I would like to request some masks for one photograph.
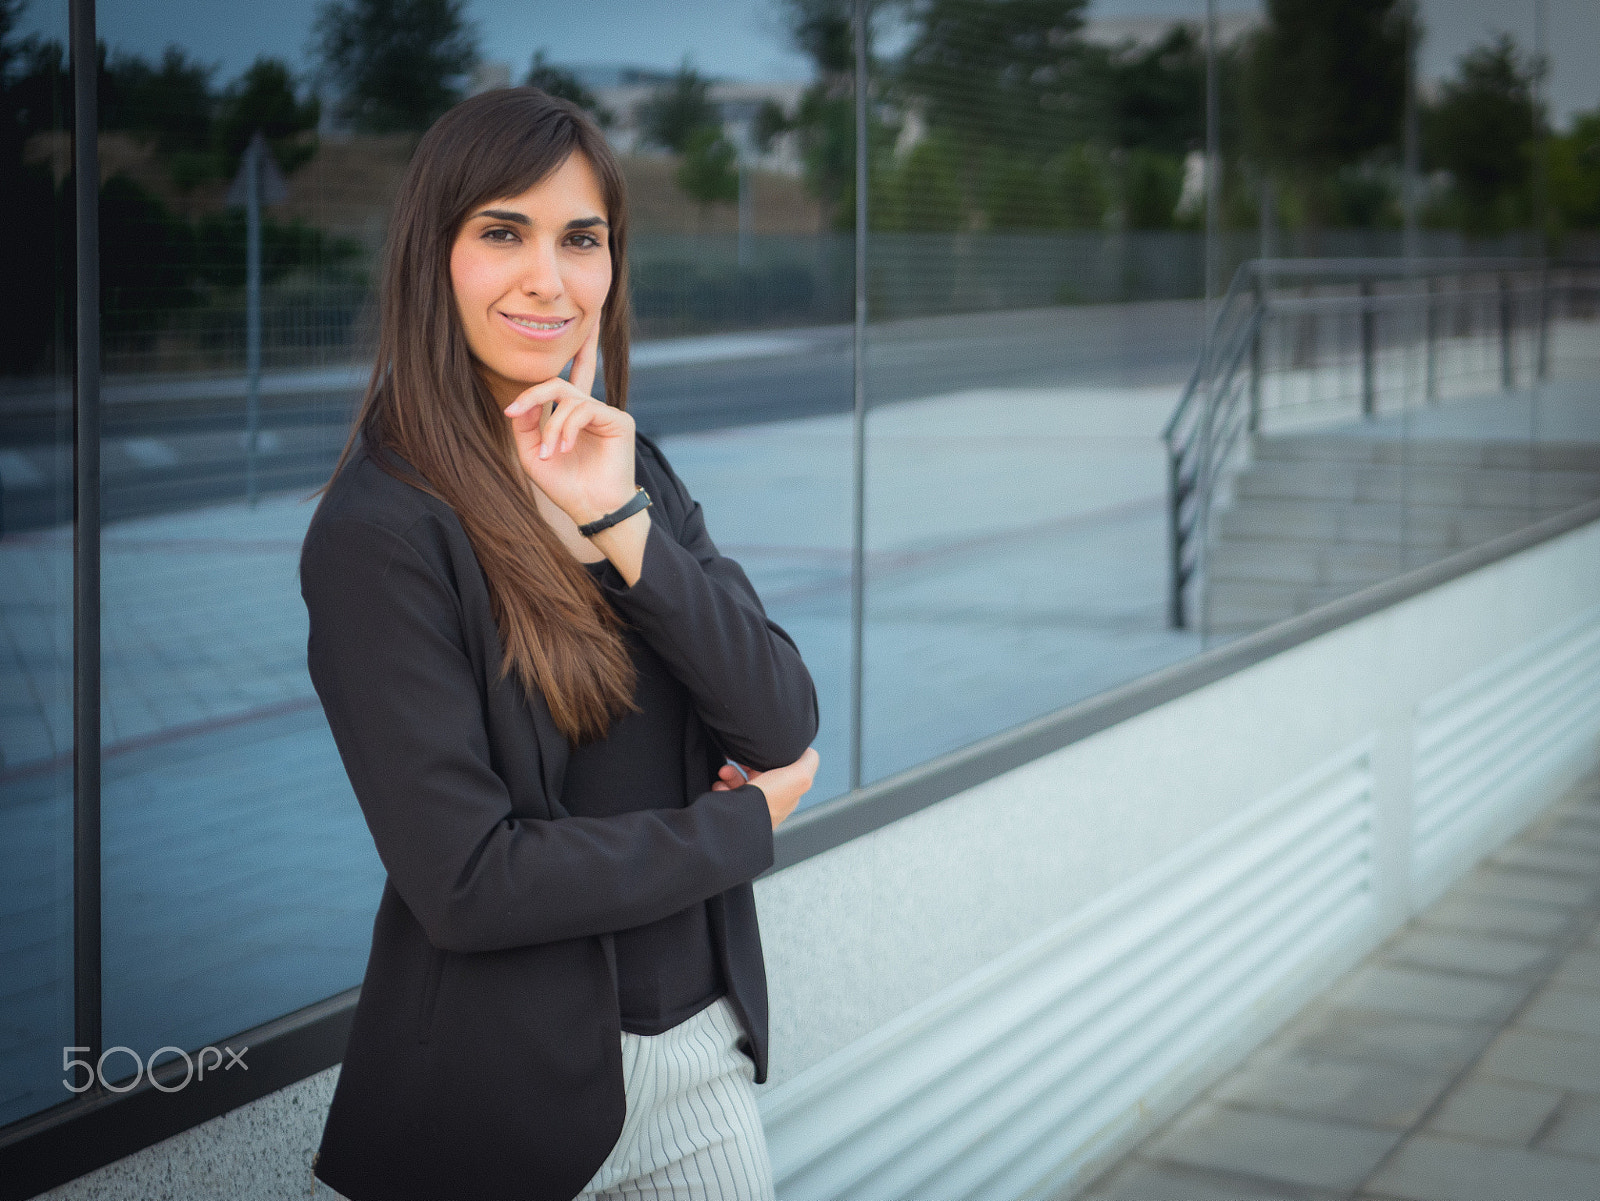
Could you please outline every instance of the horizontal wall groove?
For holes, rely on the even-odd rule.
[[[1411,874],[1425,897],[1437,893],[1456,868],[1478,856],[1519,822],[1526,797],[1540,795],[1540,779],[1571,771],[1593,756],[1595,739],[1600,735],[1600,605],[1594,605],[1551,631],[1505,653],[1421,701],[1415,709]]]
[[[990,1195],[994,1183],[1049,1155],[1069,1161],[1138,1106],[1141,1097],[1209,1040],[1241,1020],[1280,981],[1369,921],[1374,909],[1371,738],[1365,738],[1177,851],[1122,888],[761,1098],[780,1193],[797,1201],[960,1198]]]

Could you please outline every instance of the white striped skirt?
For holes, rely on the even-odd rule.
[[[685,1021],[657,1035],[621,1034],[627,1114],[617,1144],[575,1201],[775,1201],[772,1172],[754,1089],[754,1062],[740,1047],[748,1041],[726,995]]]

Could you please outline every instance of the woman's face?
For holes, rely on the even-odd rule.
[[[467,218],[454,240],[450,263],[454,296],[467,341],[497,401],[504,406],[531,385],[556,377],[576,353],[600,318],[611,280],[611,257],[607,214],[598,180],[586,157],[576,151],[555,171],[524,193],[487,202]]]

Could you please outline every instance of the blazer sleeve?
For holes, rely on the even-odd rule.
[[[601,587],[690,692],[697,713],[728,756],[759,771],[794,763],[818,734],[819,718],[816,687],[792,637],[769,617],[741,565],[720,553],[707,532],[702,509],[653,443],[640,436],[639,443],[654,458],[658,474],[671,494],[652,515],[639,578],[630,588],[612,566],[600,573]],[[681,527],[676,537],[668,527],[668,512],[681,513]]]
[[[315,523],[302,551],[301,586],[310,619],[308,668],[357,798],[391,881],[434,945],[452,951],[486,951],[621,930],[659,919],[757,876],[774,862],[770,812],[757,785],[705,792],[681,809],[652,809],[602,817],[527,818],[513,815],[508,788],[493,767],[481,686],[466,648],[457,593],[411,544],[395,532],[356,518]]]

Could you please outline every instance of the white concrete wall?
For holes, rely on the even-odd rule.
[[[817,1198],[1040,1197],[1086,1176],[1199,1091],[1460,871],[1528,820],[1597,759],[1600,712],[1570,699],[1600,696],[1600,565],[1600,524],[1596,522],[1345,626],[757,883],[772,998],[772,1073],[761,1099],[784,1201]],[[50,1198],[210,1197],[223,1180],[234,1199],[307,1196],[310,1157],[337,1069],[326,1072],[46,1194]],[[1523,755],[1454,828],[1449,861],[1413,856],[1411,833],[1419,761],[1427,760],[1423,787],[1437,789],[1440,738],[1448,726],[1469,750],[1490,728],[1461,705],[1461,683],[1476,678],[1495,682],[1493,736],[1526,742],[1518,730],[1547,727],[1552,705],[1573,718],[1539,755]],[[930,1181],[925,1165],[948,1160]]]
[[[1591,654],[1600,624],[1600,524],[1596,522],[1347,625],[757,883],[772,998],[772,1072],[761,1101],[786,1201],[833,1195],[851,1197],[1017,1196],[1070,1181],[1126,1146],[1237,1058],[1461,871],[1527,821],[1595,760],[1600,711],[1573,709],[1571,697],[1600,697],[1600,665]],[[923,1085],[953,1088],[944,1113],[912,1116],[882,1073],[938,1054],[935,1040],[982,1039],[981,996],[963,985],[982,975],[989,998],[1022,986],[1052,938],[1058,938],[1056,986],[1069,994],[1092,979],[1065,948],[1073,924],[1114,893],[1162,881],[1175,888],[1208,870],[1179,864],[1186,849],[1319,766],[1363,753],[1370,778],[1370,810],[1370,905],[1351,907],[1306,958],[1302,944],[1253,972],[1253,1003],[1205,1046],[1148,1065],[1135,1116],[1104,1108],[1099,1123],[1056,1140],[1059,1162],[1032,1181],[941,1177],[906,1193],[907,1163],[929,1156],[928,1131],[942,1147],[966,1147],[952,1162],[970,1165],[986,1156],[994,1127],[1020,1120],[1039,1103],[1026,1098],[964,1130],[961,1111],[984,1100],[947,1077]],[[1418,717],[1459,711],[1459,685],[1475,675],[1501,680],[1492,713],[1519,713],[1530,731],[1553,709],[1578,716],[1543,754],[1511,766],[1501,785],[1457,829],[1449,864],[1426,861],[1420,882],[1411,848]],[[1273,861],[1270,855],[1241,876],[1207,885],[1218,898]],[[1123,917],[1130,941],[1148,925],[1134,907]],[[1084,1064],[1070,1061],[1057,1087],[1070,1093]],[[997,1055],[1022,1027],[1002,1026],[989,1051]],[[1457,722],[1462,754],[1483,731]],[[1160,991],[1161,971],[1153,969],[1133,988]],[[1072,1117],[1080,1127],[1100,1102],[1087,1097]],[[1562,677],[1551,664],[1589,664]],[[975,1073],[980,1056],[949,1071]],[[1230,960],[1219,954],[1208,971],[1226,971]],[[850,1160],[830,1176],[813,1169]]]

